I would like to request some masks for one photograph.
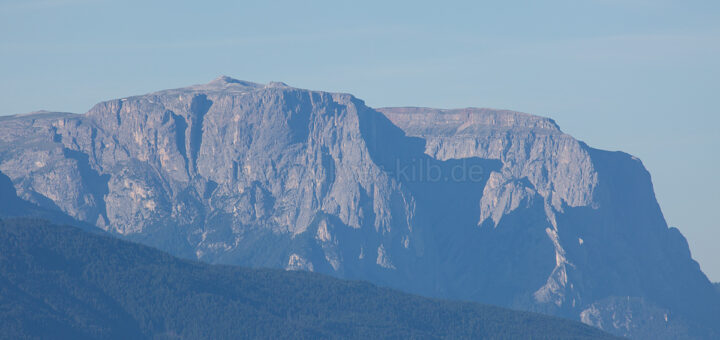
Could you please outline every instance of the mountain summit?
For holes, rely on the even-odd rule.
[[[678,230],[667,226],[654,196],[650,177],[639,160],[625,153],[596,150],[562,132],[553,120],[517,112],[487,109],[370,108],[352,95],[304,90],[277,83],[265,85],[221,77],[209,83],[98,103],[86,115],[50,114],[16,116],[0,120],[0,170],[10,178],[19,196],[44,208],[56,210],[120,236],[154,246],[180,256],[209,262],[315,271],[350,279],[361,279],[423,295],[484,302],[572,318],[617,334],[639,338],[710,337],[719,335],[720,297],[690,255],[687,243]]]

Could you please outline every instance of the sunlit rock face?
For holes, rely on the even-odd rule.
[[[484,109],[441,110],[421,108],[388,108],[373,110],[351,95],[295,89],[279,82],[263,85],[222,77],[207,84],[102,102],[83,115],[44,112],[0,118],[0,171],[10,178],[19,198],[58,211],[111,232],[182,256],[210,262],[314,271],[351,279],[362,279],[424,295],[471,300],[554,314],[579,320],[622,335],[662,337],[680,334],[708,336],[719,315],[720,298],[692,259],[682,234],[667,226],[654,197],[650,176],[637,159],[626,154],[593,149],[562,132],[551,119],[516,112]]]

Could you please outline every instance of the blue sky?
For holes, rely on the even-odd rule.
[[[0,115],[45,109],[85,113],[97,101],[206,82],[222,74],[257,82],[282,81],[297,87],[353,93],[371,106],[489,107],[510,109],[553,117],[564,130],[594,147],[625,151],[640,157],[652,175],[658,199],[670,225],[679,227],[688,239],[694,256],[711,279],[720,282],[720,135],[717,131],[720,121],[720,1],[617,0],[413,2],[331,1],[320,2],[274,1],[207,1],[0,0]]]

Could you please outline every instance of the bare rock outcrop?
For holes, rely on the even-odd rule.
[[[720,297],[691,257],[685,240],[677,229],[667,227],[654,195],[649,175],[639,160],[625,153],[596,150],[566,134],[550,119],[509,111],[481,109],[370,108],[352,95],[297,89],[282,83],[259,84],[222,77],[209,83],[98,103],[87,114],[41,112],[0,118],[0,169],[11,181],[18,197],[43,209],[60,212],[124,238],[140,241],[178,255],[208,262],[316,271],[350,279],[362,279],[424,295],[479,301],[578,319],[618,334],[635,337],[714,336],[720,310]]]

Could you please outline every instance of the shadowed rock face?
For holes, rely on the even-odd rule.
[[[388,108],[375,111],[351,95],[301,90],[279,83],[263,85],[222,77],[210,83],[100,103],[83,115],[46,112],[0,119],[0,170],[10,178],[20,197],[47,209],[57,210],[118,235],[152,245],[179,255],[211,262],[317,271],[351,279],[363,279],[425,295],[471,300],[571,317],[619,334],[643,337],[689,335],[708,336],[719,315],[720,299],[690,256],[686,241],[676,229],[667,227],[654,197],[651,181],[639,160],[626,154],[593,149],[562,132],[552,120],[515,112],[484,109],[441,110],[418,108]]]
[[[524,302],[513,306],[580,318],[585,322],[626,336],[675,338],[693,333],[684,322],[711,325],[720,321],[720,302],[712,292],[712,286],[691,257],[686,240],[676,228],[668,228],[655,198],[649,174],[638,159],[621,152],[610,152],[594,149],[561,132],[553,120],[515,112],[484,109],[443,110],[420,108],[384,108],[379,110],[408,134],[426,140],[425,153],[437,159],[453,159],[463,157],[478,157],[501,160],[501,170],[491,173],[479,202],[481,209],[475,223],[482,229],[512,229],[524,234],[535,228],[544,229],[552,243],[555,265],[546,281],[532,294],[532,308]],[[695,336],[710,336],[699,332]],[[517,265],[517,260],[507,265]]]

